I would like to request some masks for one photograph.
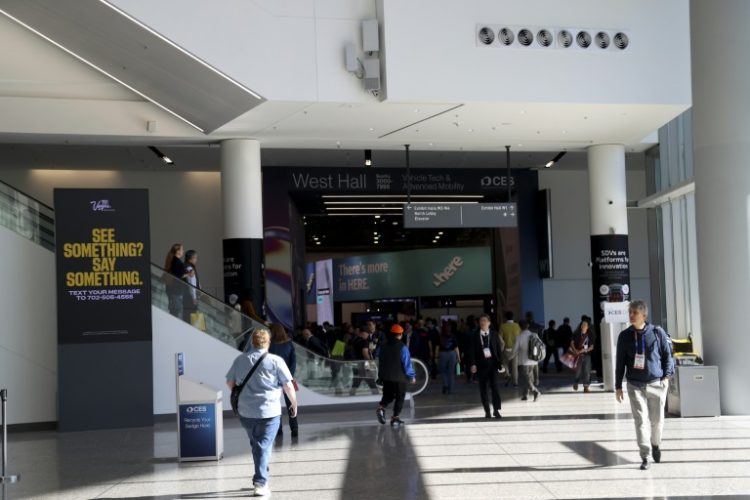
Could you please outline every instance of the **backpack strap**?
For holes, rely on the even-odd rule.
[[[268,353],[269,352],[264,352],[260,357],[253,366],[243,381],[240,385],[238,391],[242,391],[249,380],[257,368],[261,363]]]

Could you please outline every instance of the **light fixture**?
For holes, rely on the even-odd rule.
[[[550,168],[560,160],[566,153],[566,151],[561,151],[551,160],[545,164],[545,168]]]
[[[439,231],[438,234],[438,235],[442,235],[445,233],[443,231]]]
[[[170,165],[174,165],[174,163],[172,159],[171,159],[157,148],[153,146],[148,146],[149,151],[150,150],[165,163]]]
[[[372,150],[368,149],[365,149],[364,152],[365,161],[364,162],[365,166],[368,167],[372,166]]]
[[[382,217],[379,215],[375,215],[374,217],[375,219],[379,219]]]

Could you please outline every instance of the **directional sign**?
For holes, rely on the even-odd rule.
[[[432,203],[413,203],[404,205],[404,228],[454,228],[465,227],[470,228],[517,227],[517,208],[515,203],[471,203],[449,204],[436,202]]]

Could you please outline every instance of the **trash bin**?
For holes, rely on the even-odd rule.
[[[683,417],[714,416],[721,416],[720,405],[719,376],[717,366],[708,366],[696,365],[694,366],[676,366],[674,379],[669,389],[667,399],[668,413]]]

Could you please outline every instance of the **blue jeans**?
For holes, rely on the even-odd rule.
[[[443,386],[448,393],[452,392],[454,384],[456,365],[458,361],[455,351],[451,350],[452,351],[441,351],[439,354],[439,367],[443,380]]]
[[[268,466],[270,459],[273,443],[281,422],[281,417],[279,416],[264,419],[258,418],[246,418],[240,416],[240,420],[250,440],[255,470],[253,481],[253,485],[266,485],[268,481]]]

